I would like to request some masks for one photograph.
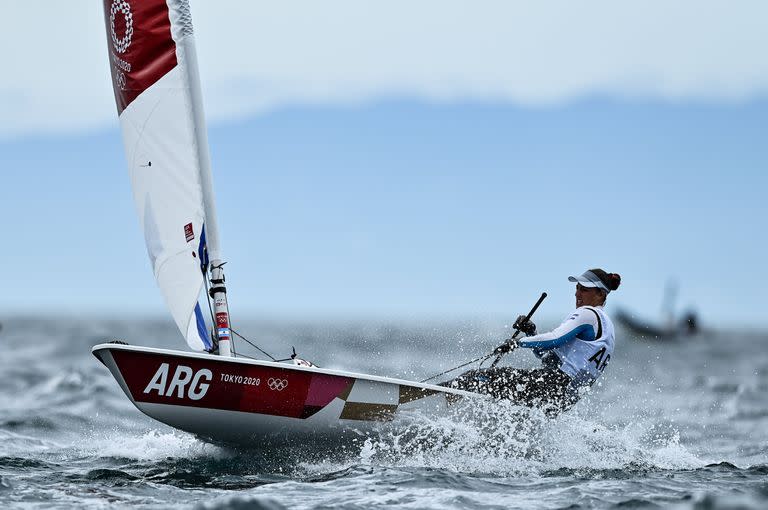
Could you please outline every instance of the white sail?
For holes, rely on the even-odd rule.
[[[175,321],[190,347],[197,350],[210,349],[211,343],[198,301],[204,285],[204,274],[201,263],[207,263],[209,251],[218,255],[219,251],[210,170],[210,163],[188,0],[103,0],[113,84],[135,202],[145,237],[148,254],[158,284]]]

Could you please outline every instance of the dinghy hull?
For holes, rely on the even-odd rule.
[[[477,395],[469,392],[402,380],[272,362],[109,343],[94,346],[92,352],[111,372],[127,396],[139,410],[154,419],[212,442],[257,446],[263,442],[279,444],[306,440],[309,435],[317,439],[364,433],[374,427],[396,423],[412,412],[443,415],[450,406],[463,397]]]

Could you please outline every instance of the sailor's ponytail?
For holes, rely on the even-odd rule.
[[[601,280],[604,285],[611,291],[617,290],[621,282],[621,278],[619,274],[615,273],[608,273],[601,269],[590,269],[590,271]]]
[[[610,273],[606,275],[607,282],[604,282],[611,291],[617,290],[620,285],[621,281],[620,275],[616,273]]]

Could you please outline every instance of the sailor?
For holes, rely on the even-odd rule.
[[[509,341],[496,349],[493,354],[504,355],[517,347],[530,348],[542,361],[542,367],[535,369],[519,369],[508,367],[472,370],[445,384],[451,387],[489,394],[496,398],[505,398],[522,405],[541,407],[551,416],[571,407],[579,399],[579,388],[591,386],[598,378],[608,364],[614,350],[614,326],[603,308],[608,294],[619,287],[621,280],[620,275],[599,269],[590,269],[578,277],[570,276],[567,280],[576,283],[576,310],[558,327],[548,333],[536,334],[536,326],[524,316],[519,317],[513,326],[526,334],[527,339]]]
[[[683,316],[681,327],[683,334],[691,335],[695,335],[699,332],[697,315],[694,311],[690,310]]]

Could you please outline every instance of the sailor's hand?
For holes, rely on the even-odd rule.
[[[532,336],[536,334],[536,325],[531,321],[526,319],[526,315],[520,315],[516,320],[513,327],[521,331],[528,336]]]
[[[515,349],[518,345],[516,340],[509,339],[503,344],[495,348],[493,352],[494,355],[501,355],[506,354],[510,352]]]

